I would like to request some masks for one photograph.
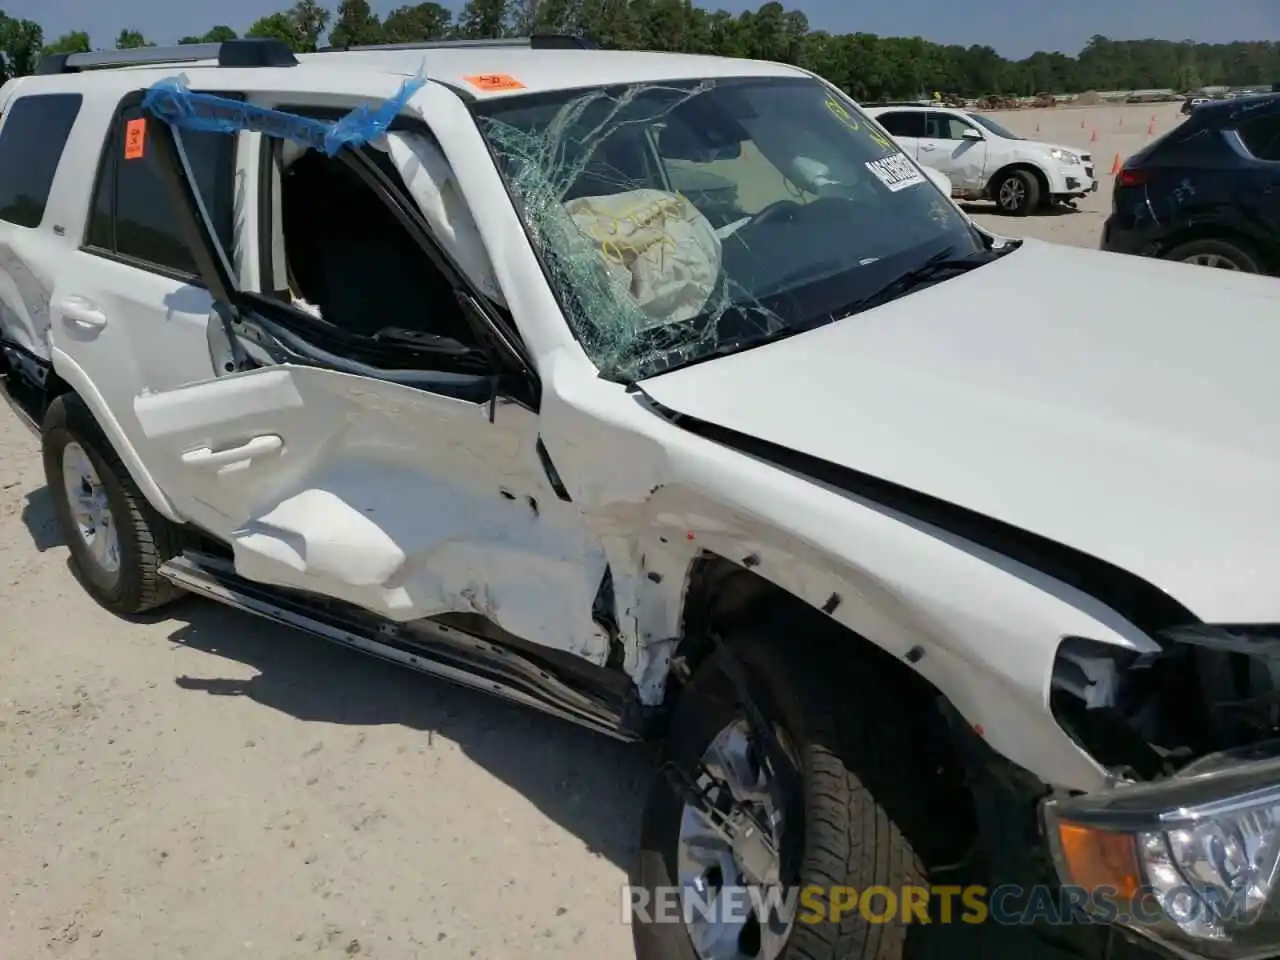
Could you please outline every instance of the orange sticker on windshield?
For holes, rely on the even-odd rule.
[[[469,84],[485,92],[497,92],[521,89],[525,88],[524,84],[509,75],[501,74],[485,74],[483,75],[470,75],[463,78]]]
[[[143,158],[145,149],[146,123],[145,117],[128,121],[125,133],[124,157],[128,160],[133,160]]]

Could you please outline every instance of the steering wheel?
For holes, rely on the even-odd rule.
[[[754,227],[777,220],[783,220],[793,218],[800,210],[802,206],[790,198],[785,198],[767,205],[752,216],[749,222],[743,227]]]

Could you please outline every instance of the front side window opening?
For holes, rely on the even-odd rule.
[[[269,151],[278,174],[272,179],[274,236],[267,239],[273,256],[263,293],[282,299],[295,309],[355,336],[395,344],[440,346],[443,339],[454,353],[480,350],[469,320],[455,296],[450,279],[433,265],[390,208],[338,154],[345,150],[360,150],[390,181],[411,193],[415,202],[434,199],[430,187],[439,186],[422,168],[431,157],[421,136],[389,130],[413,94],[426,82],[422,70],[388,100],[357,107],[330,120],[189,89],[185,76],[166,79],[147,89],[142,108],[176,127],[184,138],[229,135],[242,131],[257,131],[280,146]],[[440,207],[451,231],[470,243],[471,267],[494,286],[479,238],[464,231],[469,222],[448,205],[450,194],[423,214]],[[417,190],[405,181],[402,170],[412,174]],[[436,168],[437,180],[449,180]]]
[[[1011,132],[1006,128],[991,118],[976,114],[970,114],[969,118],[989,131],[1004,139],[1013,140],[1022,140],[1023,138]]]
[[[893,142],[851,105],[811,78],[751,78],[615,86],[507,98],[476,107],[477,122],[498,162],[575,335],[605,377],[626,382],[838,320],[889,278],[936,256],[966,256],[983,249],[983,238]]]

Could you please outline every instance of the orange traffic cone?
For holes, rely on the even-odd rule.
[[[1090,141],[1092,143],[1097,142],[1097,133],[1095,129],[1091,134]]]
[[[1119,174],[1122,168],[1122,164],[1120,154],[1117,152],[1114,157],[1112,167],[1110,172],[1113,177]]]

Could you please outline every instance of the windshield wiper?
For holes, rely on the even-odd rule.
[[[999,247],[991,247],[976,253],[957,258],[949,255],[949,251],[943,251],[930,257],[922,264],[898,275],[876,290],[855,300],[833,312],[832,316],[841,317],[886,303],[926,284],[934,283],[953,275],[966,272],[994,261],[1017,249],[1022,241],[1013,241]]]

